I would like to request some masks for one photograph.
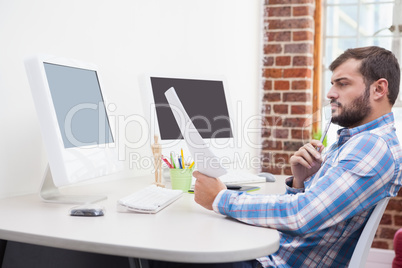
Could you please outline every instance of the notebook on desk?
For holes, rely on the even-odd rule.
[[[193,159],[195,162],[197,170],[206,175],[212,177],[219,178],[226,184],[260,183],[266,181],[265,177],[261,177],[254,174],[242,172],[228,172],[221,164],[218,158],[209,148],[192,122],[173,87],[172,87],[164,93],[170,106],[176,108],[172,109],[173,114],[191,154]],[[173,111],[177,109],[178,111],[173,112]]]

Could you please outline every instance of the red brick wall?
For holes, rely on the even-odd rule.
[[[310,139],[311,132],[310,119],[312,112],[312,90],[314,31],[314,0],[300,0],[296,1],[282,0],[270,0],[265,2],[264,11],[265,32],[264,39],[263,82],[264,95],[263,102],[263,113],[265,117],[265,129],[262,136],[263,140],[263,149],[262,153],[263,163],[262,170],[277,174],[291,174],[288,162],[291,155]]]
[[[266,0],[264,6],[264,48],[263,71],[263,88],[264,92],[263,105],[263,113],[265,117],[265,128],[262,134],[263,145],[262,158],[262,170],[277,174],[290,175],[289,158],[303,144],[311,139],[311,127],[312,105],[313,48],[314,44],[314,18],[315,0]],[[393,249],[393,237],[396,231],[402,227],[402,192],[399,196],[391,199],[378,228],[372,247],[387,249]]]
[[[376,248],[389,249],[393,249],[393,238],[395,233],[398,229],[402,228],[402,191],[400,190],[397,197],[391,198],[382,218],[380,224],[378,228],[373,242],[372,247]]]

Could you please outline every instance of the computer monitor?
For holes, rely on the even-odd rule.
[[[216,156],[224,161],[230,162],[234,160],[235,144],[234,123],[231,110],[231,105],[228,94],[225,79],[221,78],[200,78],[157,76],[145,76],[146,83],[145,94],[148,98],[145,107],[147,116],[150,123],[151,137],[158,134],[162,148],[162,153],[167,156],[172,152],[178,154],[182,148],[186,151],[187,146],[173,114],[172,107],[170,107],[164,93],[172,86],[176,91],[185,109],[201,136]]]
[[[25,60],[25,66],[33,98],[39,121],[45,147],[47,152],[49,165],[45,173],[44,179],[41,190],[41,195],[44,201],[50,202],[73,203],[85,203],[94,202],[107,198],[102,196],[65,196],[60,193],[58,187],[74,184],[91,179],[107,175],[121,170],[123,166],[118,159],[117,147],[115,143],[114,130],[110,125],[98,70],[95,65],[75,60],[50,56],[35,56]]]

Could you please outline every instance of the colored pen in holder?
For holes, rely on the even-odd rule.
[[[189,192],[187,191],[191,188],[192,180],[192,175],[194,168],[194,163],[193,161],[191,165],[187,166],[186,165],[184,159],[183,150],[181,150],[181,155],[177,158],[178,162],[177,164],[175,163],[173,153],[170,154],[170,162],[166,158],[162,156],[162,159],[169,168],[170,178],[172,189],[178,189],[183,191],[184,192]]]

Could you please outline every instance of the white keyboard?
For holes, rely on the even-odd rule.
[[[118,205],[122,206],[126,209],[130,211],[145,213],[156,213],[167,206],[172,203],[180,197],[184,193],[180,190],[175,190],[159,187],[155,185],[151,185],[118,200]]]
[[[220,180],[224,183],[228,185],[239,184],[259,183],[263,183],[267,182],[265,177],[261,177],[257,175],[247,172],[237,171],[235,172],[231,171],[219,177]]]

